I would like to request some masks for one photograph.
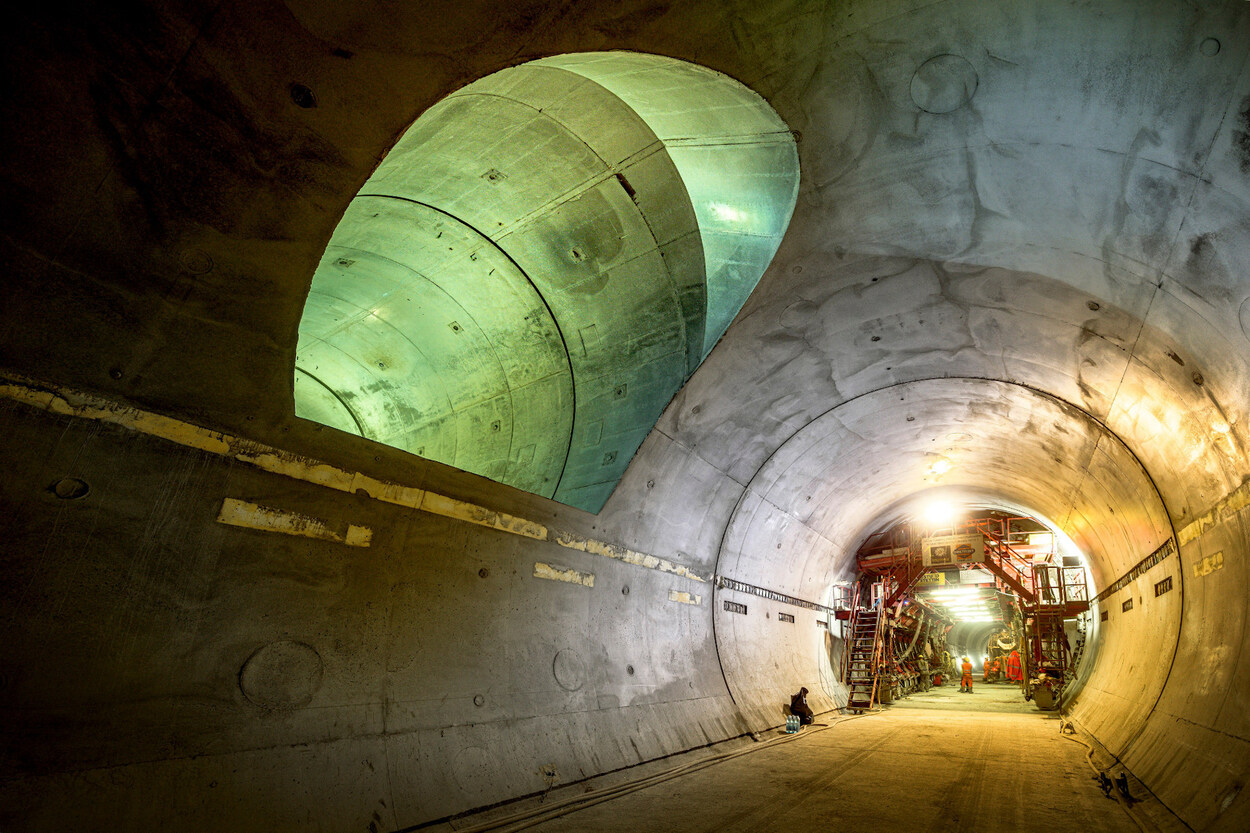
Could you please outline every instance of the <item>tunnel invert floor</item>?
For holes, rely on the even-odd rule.
[[[767,745],[723,762],[655,781],[644,788],[622,794],[606,789],[604,801],[589,784],[574,788],[586,791],[586,801],[550,817],[483,829],[539,831],[545,833],[615,833],[619,831],[786,831],[840,829],[910,830],[937,833],[960,831],[1046,830],[1055,833],[1137,833],[1141,828],[1117,799],[1104,796],[1086,758],[1087,748],[1060,736],[1060,717],[1023,700],[1015,686],[981,683],[970,696],[949,685],[902,700],[880,712],[849,718],[833,713],[818,715],[816,724],[788,738],[779,730],[760,739]],[[1158,829],[1150,822],[1162,808],[1146,793],[1141,794],[1134,813],[1147,829]],[[477,830],[466,818],[454,829]]]

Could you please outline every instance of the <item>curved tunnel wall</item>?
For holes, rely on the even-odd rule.
[[[718,573],[753,584],[770,586],[799,598],[824,602],[831,582],[855,577],[854,551],[869,532],[920,512],[922,503],[937,493],[972,500],[986,495],[1051,519],[1085,549],[1097,586],[1107,585],[1171,537],[1170,521],[1145,471],[1117,438],[1081,410],[1025,387],[990,380],[942,379],[899,384],[854,399],[809,422],[767,460],[749,484],[728,525],[717,567]],[[779,659],[807,655],[773,638],[744,639],[742,620],[718,607],[715,611],[719,651],[734,700],[751,715],[766,710],[785,690],[811,684],[818,667],[804,662],[777,670]],[[1122,703],[1110,710],[1135,726],[1134,710],[1150,710],[1171,664],[1151,661],[1096,676]],[[1176,620],[1162,615],[1133,630],[1133,639],[1143,639],[1168,660],[1176,638]],[[940,458],[952,466],[936,475],[930,466]],[[754,619],[755,630],[773,631],[771,622]],[[1111,650],[1113,656],[1132,656],[1132,652]]]
[[[300,329],[295,380],[296,414],[591,511],[599,509],[665,404],[720,337],[768,265],[786,228],[798,187],[797,159],[790,131],[760,97],[720,73],[659,56],[619,52],[559,56],[525,64],[477,81],[436,104],[407,131],[347,209],[314,276]]]
[[[310,814],[328,830],[407,826],[546,788],[545,764],[566,782],[778,723],[778,699],[800,682],[836,703],[817,616],[746,593],[747,616],[723,622],[736,591],[490,525],[497,512],[666,560],[707,579],[714,573],[816,602],[846,568],[858,537],[927,487],[928,455],[958,452],[957,434],[981,438],[958,477],[975,499],[1037,507],[1092,553],[1105,588],[1174,531],[1180,549],[1105,599],[1108,630],[1076,714],[1195,830],[1242,831],[1250,814],[1243,776],[1250,766],[1246,403],[1250,401],[1250,188],[1244,144],[1250,11],[1245,3],[1054,3],[774,4],[689,3],[622,17],[620,4],[579,3],[567,18],[535,20],[507,7],[433,20],[421,6],[383,17],[353,4],[219,7],[211,27],[164,3],[145,4],[159,27],[28,7],[5,58],[16,79],[3,193],[21,204],[0,242],[9,259],[0,356],[30,383],[30,405],[4,404],[6,568],[6,710],[3,815],[32,829],[177,827],[308,830]],[[726,336],[672,402],[596,517],[291,417],[292,348],[310,276],[347,203],[415,111],[515,60],[520,47],[537,56],[614,47],[704,59],[758,90],[800,135],[804,183],[784,245]],[[324,538],[288,535],[218,522],[226,497],[324,521]],[[394,483],[382,495],[428,490],[441,515],[319,485],[332,464]],[[63,386],[98,391],[131,429],[60,410],[53,392]],[[209,425],[209,449],[192,450],[146,433],[172,416]],[[792,455],[836,414],[855,430]],[[594,587],[535,576],[537,563],[596,576]],[[902,454],[871,439],[894,425],[911,426]],[[885,392],[927,385],[914,414]],[[375,531],[369,548],[341,543],[353,525]],[[261,456],[280,471],[307,469],[307,480],[252,466]],[[1152,585],[1167,573],[1178,585],[1156,601]],[[233,430],[242,458],[219,456]],[[804,468],[806,453],[827,459],[823,471]]]

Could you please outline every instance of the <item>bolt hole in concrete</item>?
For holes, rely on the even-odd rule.
[[[480,707],[484,706],[485,700],[484,696],[480,694],[474,696],[473,701],[475,706]]]
[[[489,569],[485,568],[481,568],[478,572],[479,577],[483,579],[487,578],[490,574]]]
[[[61,478],[49,486],[49,490],[58,498],[65,500],[76,500],[86,496],[90,492],[90,487],[85,481],[78,478]]]
[[[1203,56],[1212,57],[1218,54],[1221,50],[1221,44],[1219,40],[1212,37],[1208,37],[1201,42],[1199,49]]]
[[[290,99],[299,107],[306,109],[314,108],[317,106],[316,99],[311,89],[304,85],[296,83],[292,83],[289,88]]]
[[[919,67],[912,77],[910,91],[913,102],[919,109],[932,114],[942,114],[952,112],[971,100],[977,89],[979,81],[976,71],[966,59],[952,54],[943,54],[932,57]]]

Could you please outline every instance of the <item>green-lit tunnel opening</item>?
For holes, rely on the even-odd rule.
[[[300,325],[294,381],[296,415],[592,511],[601,508],[660,412],[719,339],[767,268],[786,229],[798,192],[797,154],[790,131],[762,98],[732,79],[704,68],[660,56],[615,52],[556,56],[483,77],[437,104],[415,122],[349,205],[316,270]]]

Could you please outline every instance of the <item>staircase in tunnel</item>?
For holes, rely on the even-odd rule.
[[[851,639],[843,674],[849,693],[847,708],[855,713],[870,709],[877,698],[878,673],[883,657],[883,631],[884,618],[880,609],[860,609],[853,609],[850,624]]]
[[[988,521],[980,519],[973,522],[973,526],[985,536],[987,542],[984,565],[1023,600],[1031,605],[1036,598],[1030,584],[1032,569],[1030,562],[1015,551],[1005,537],[999,534]]]

